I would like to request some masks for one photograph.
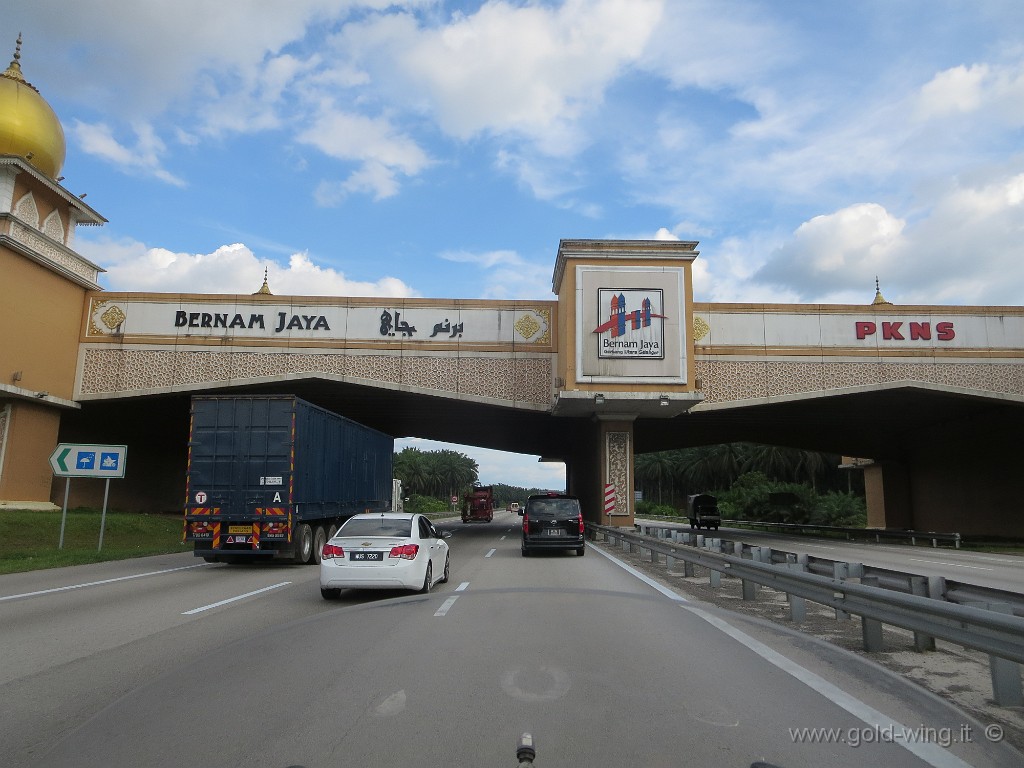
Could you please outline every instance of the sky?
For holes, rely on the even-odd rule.
[[[106,290],[252,294],[266,274],[274,294],[547,300],[560,238],[695,239],[694,299],[703,302],[871,303],[878,277],[885,298],[897,304],[1019,305],[1024,294],[1024,19],[1019,0],[491,0],[223,0],[79,0],[7,0],[0,43],[12,56],[19,31],[23,36],[20,67],[62,120],[68,145],[62,184],[109,220],[102,228],[79,227],[74,247],[106,271],[99,282]],[[549,487],[552,467],[469,448],[485,481]]]

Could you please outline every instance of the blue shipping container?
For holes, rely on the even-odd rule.
[[[390,507],[394,438],[292,396],[193,396],[186,489],[185,540],[195,542],[195,554],[212,561],[239,561],[257,558],[287,558],[305,562],[317,562],[321,545],[346,518],[360,512],[382,511]]]

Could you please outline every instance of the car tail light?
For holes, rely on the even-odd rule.
[[[583,535],[585,531],[585,525],[584,520],[582,516],[578,519],[579,527],[579,535]]]
[[[322,559],[340,558],[344,558],[344,552],[343,547],[328,543],[323,546],[322,553]]]
[[[529,520],[528,515],[525,511],[523,514],[523,524],[522,529],[524,533],[528,533],[528,526]]]
[[[399,558],[411,560],[415,559],[419,549],[419,545],[413,544],[404,545],[393,547],[390,552],[389,557],[394,558]]]

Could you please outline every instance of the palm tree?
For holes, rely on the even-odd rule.
[[[663,484],[667,481],[671,487],[675,466],[673,461],[672,452],[655,452],[636,456],[634,462],[634,472],[637,478],[646,483],[653,483],[657,489],[657,501],[659,505],[663,503]]]

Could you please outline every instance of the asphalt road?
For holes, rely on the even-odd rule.
[[[316,567],[210,565],[177,555],[0,577],[0,763],[11,766],[306,766],[511,766],[518,734],[528,730],[538,740],[538,766],[745,766],[761,758],[786,766],[1018,766],[1022,756],[984,737],[984,726],[876,664],[807,638],[666,594],[592,547],[582,559],[568,552],[521,558],[516,517],[502,512],[490,525],[439,524],[453,532],[451,581],[426,595],[380,592],[345,593],[337,603],[320,599]],[[824,743],[803,743],[795,728],[835,729]]]

